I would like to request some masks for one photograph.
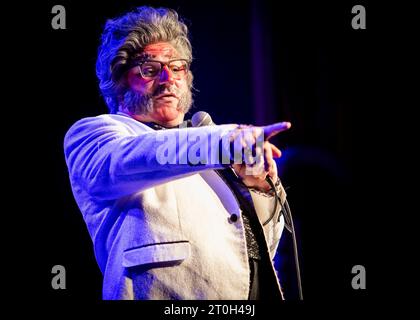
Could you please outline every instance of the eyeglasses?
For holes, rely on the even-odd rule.
[[[155,60],[150,60],[138,61],[133,64],[139,66],[140,73],[143,78],[150,79],[155,78],[160,76],[165,65],[171,72],[176,78],[180,79],[188,73],[189,67],[190,62],[185,59],[174,59],[167,62],[163,62]]]

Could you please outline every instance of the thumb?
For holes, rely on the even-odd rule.
[[[279,149],[274,145],[269,142],[268,142],[271,148],[272,152],[273,158],[277,158],[281,157],[281,153],[280,149]]]

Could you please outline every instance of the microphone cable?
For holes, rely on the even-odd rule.
[[[284,216],[286,229],[292,234],[294,258],[295,262],[298,288],[300,300],[303,300],[303,296],[302,289],[300,269],[299,264],[297,243],[296,238],[294,226],[292,216],[289,205],[287,199],[285,199],[284,206],[281,211]],[[200,111],[195,113],[192,117],[191,122],[193,127],[198,127],[210,125],[215,125],[208,113],[203,111]],[[281,200],[280,196],[276,193],[276,188],[271,178],[267,174],[266,180],[269,184],[273,191],[276,199],[275,207],[273,213],[267,221],[262,225],[264,226],[270,222],[274,218],[279,202],[281,206]],[[233,173],[236,174],[232,168]],[[279,217],[280,220],[280,214]]]
[[[293,250],[295,263],[297,282],[299,294],[299,298],[302,302],[303,298],[303,293],[301,279],[300,267],[299,263],[298,250],[294,225],[290,207],[288,203],[287,199],[285,199],[284,205],[281,211],[284,216],[286,229],[290,232],[292,236],[293,246]],[[277,192],[276,193],[276,188],[271,178],[267,174],[266,180],[269,184],[274,193],[276,198],[276,202],[273,214],[271,216],[263,225],[266,225],[270,221],[271,221],[274,216],[279,202],[281,206],[281,199]],[[280,214],[279,217],[280,220]]]

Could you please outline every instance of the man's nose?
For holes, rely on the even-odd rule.
[[[165,65],[162,70],[160,75],[160,79],[159,79],[160,84],[165,83],[174,83],[175,79],[172,71]]]

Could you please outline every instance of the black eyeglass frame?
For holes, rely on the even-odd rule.
[[[131,64],[131,68],[134,67],[139,67],[140,74],[143,78],[147,79],[151,79],[156,78],[160,75],[165,65],[166,66],[167,66],[169,70],[173,73],[175,72],[170,68],[170,64],[175,61],[184,61],[186,70],[185,71],[185,75],[189,73],[191,61],[187,59],[179,58],[176,59],[172,59],[168,61],[164,62],[158,60],[148,59],[144,59],[135,61]],[[142,69],[141,67],[144,63],[148,63],[146,62],[151,62],[160,63],[161,66],[160,71],[157,75],[153,76],[147,76],[143,75]]]

